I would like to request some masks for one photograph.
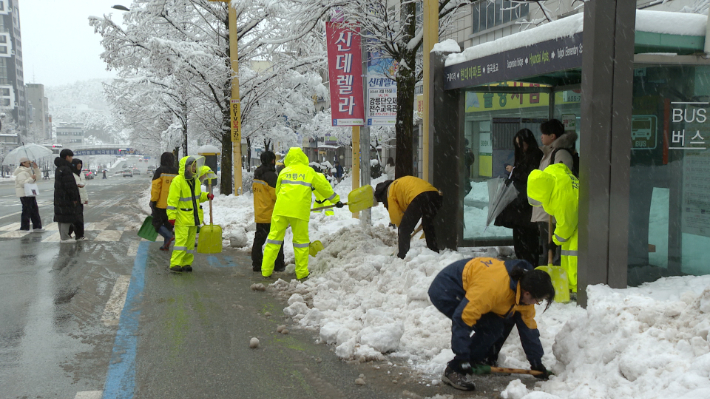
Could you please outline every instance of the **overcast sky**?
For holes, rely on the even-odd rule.
[[[88,16],[100,16],[111,13],[115,21],[122,21],[121,11],[111,9],[111,5],[120,4],[130,7],[130,0],[19,0],[20,20],[22,38],[24,77],[25,83],[39,83],[48,86],[54,86],[72,83],[79,80],[115,77],[114,72],[106,71],[105,63],[99,57],[103,49],[100,44],[100,37],[88,23]]]

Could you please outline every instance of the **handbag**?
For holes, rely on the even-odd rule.
[[[35,197],[39,195],[38,185],[35,183],[26,183],[25,182],[24,187],[25,196],[30,197]]]

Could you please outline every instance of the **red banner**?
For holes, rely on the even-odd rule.
[[[361,39],[358,28],[345,27],[340,23],[327,22],[326,27],[330,87],[332,126],[359,126],[364,125],[364,105],[361,50]]]

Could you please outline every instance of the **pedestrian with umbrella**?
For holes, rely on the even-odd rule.
[[[32,221],[33,231],[42,231],[42,222],[39,213],[39,211],[35,196],[27,196],[25,188],[25,184],[34,184],[40,174],[39,168],[35,162],[31,162],[28,158],[24,157],[19,159],[20,166],[14,171],[16,195],[20,198],[22,206],[21,225],[20,230],[30,231],[30,220]]]
[[[512,229],[514,248],[517,259],[523,259],[534,265],[538,264],[539,250],[539,231],[537,225],[531,221],[533,207],[528,203],[527,194],[527,183],[529,174],[537,168],[543,155],[533,134],[529,129],[525,128],[517,132],[513,140],[515,151],[514,165],[505,166],[509,176],[504,184],[514,186],[517,195],[502,211],[496,218],[494,224]]]

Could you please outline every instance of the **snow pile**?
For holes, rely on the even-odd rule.
[[[448,39],[434,45],[431,52],[451,52],[460,53],[461,49],[457,42],[452,39]]]
[[[666,34],[670,34],[686,36],[705,36],[707,23],[708,19],[707,15],[676,12],[670,12],[647,10],[637,10],[636,23],[636,30],[639,31]]]

